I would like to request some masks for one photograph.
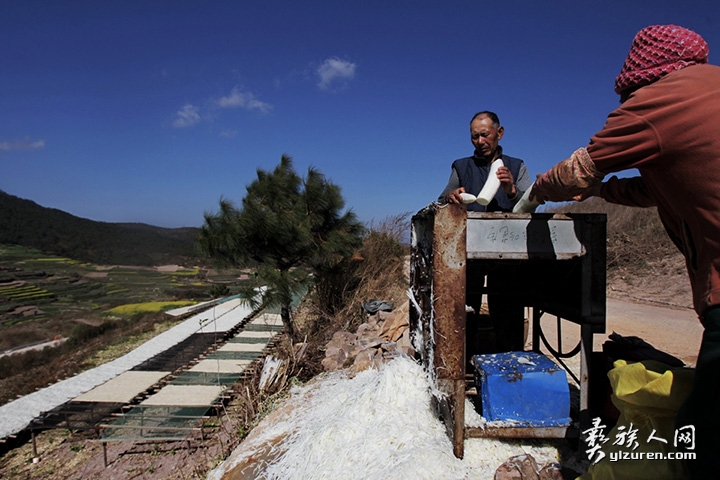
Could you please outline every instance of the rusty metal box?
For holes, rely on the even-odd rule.
[[[539,427],[570,425],[570,400],[569,387],[565,370],[557,365],[545,356],[539,353],[523,351],[473,356],[472,361],[474,367],[478,393],[482,402],[482,415],[489,421],[516,422],[516,426]]]

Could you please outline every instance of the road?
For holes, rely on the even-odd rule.
[[[23,353],[34,350],[42,350],[45,348],[51,348],[56,347],[68,340],[64,336],[59,338],[38,343],[27,346],[5,351],[0,353],[0,358],[7,355],[12,355],[16,354]]]
[[[607,333],[614,331],[624,336],[637,336],[643,339],[658,349],[678,357],[687,364],[695,364],[702,337],[703,328],[694,310],[659,306],[630,302],[625,300],[607,299]]]
[[[677,357],[690,366],[694,366],[701,341],[703,329],[693,309],[659,306],[646,303],[639,303],[621,299],[607,298],[606,333],[594,335],[594,351],[601,351],[603,342],[607,340],[608,335],[615,332],[623,336],[635,336],[641,338],[660,350]],[[569,351],[578,343],[580,336],[579,326],[563,321],[562,332],[562,351]],[[556,340],[555,318],[548,315],[543,317],[543,331],[553,345],[557,345]],[[529,334],[528,339],[533,338]]]

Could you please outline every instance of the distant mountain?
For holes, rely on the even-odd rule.
[[[75,216],[57,209],[44,207],[32,201],[17,197],[0,190],[0,244],[15,244],[35,248],[42,251],[82,261],[100,264],[155,265],[170,263],[192,263],[198,256],[195,250],[195,242],[199,229],[189,227],[170,229],[138,223],[111,223],[94,221]]]

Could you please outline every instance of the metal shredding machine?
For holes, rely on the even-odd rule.
[[[412,218],[412,247],[410,271],[410,326],[416,351],[425,368],[435,378],[440,392],[434,396],[437,413],[445,424],[457,457],[463,458],[465,438],[480,437],[531,438],[561,438],[574,436],[590,419],[588,397],[589,358],[593,347],[593,334],[605,333],[606,295],[606,220],[605,214],[528,214],[467,212],[464,206],[431,204]],[[468,351],[466,296],[468,289],[498,295],[506,294],[532,309],[532,351],[540,353],[541,343],[558,359],[580,354],[579,391],[579,411],[576,425],[528,427],[507,426],[472,428],[465,425],[465,401],[473,381],[468,369],[468,359],[477,352]],[[556,316],[559,343],[561,326],[568,321],[580,326],[580,336],[576,347],[565,353],[558,344],[551,344],[542,333],[541,319],[544,314]],[[515,280],[508,291],[489,292],[483,282],[484,273],[496,269],[511,269]]]

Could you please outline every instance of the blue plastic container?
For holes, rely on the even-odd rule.
[[[543,355],[533,352],[508,352],[503,353],[472,356],[472,362],[475,368],[476,384],[482,403],[482,415],[489,421],[508,421],[517,422],[528,427],[566,426],[570,424],[570,395],[566,371]]]

